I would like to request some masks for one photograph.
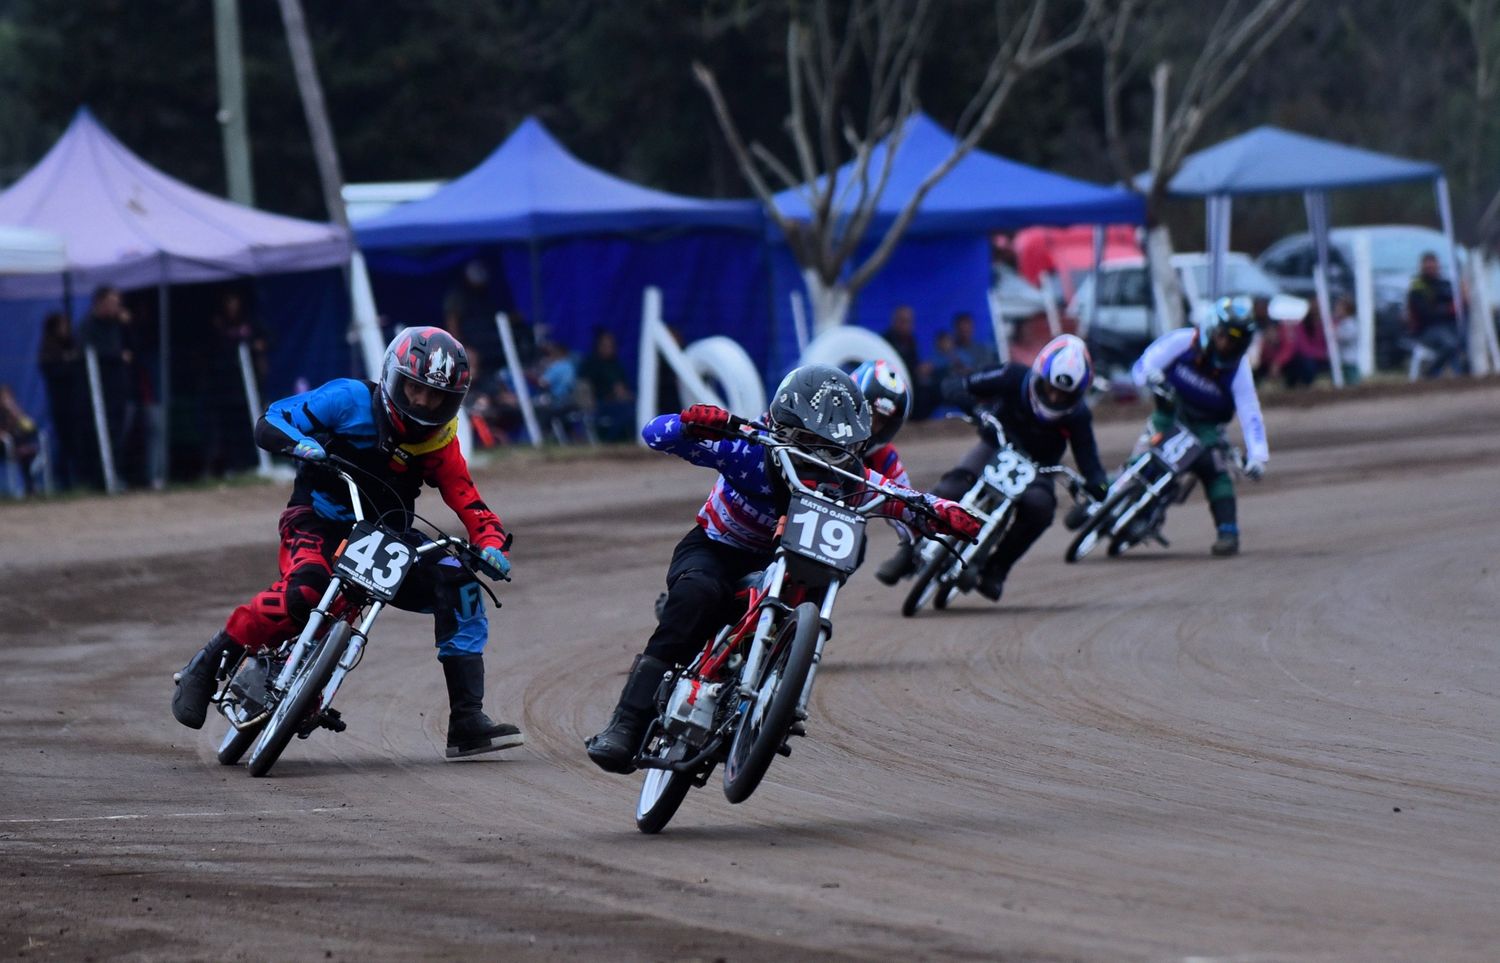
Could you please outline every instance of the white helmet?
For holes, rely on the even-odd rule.
[[[1027,376],[1027,393],[1034,412],[1038,418],[1045,422],[1057,421],[1076,409],[1082,402],[1092,378],[1092,362],[1085,343],[1074,334],[1062,334],[1050,341],[1037,355]]]

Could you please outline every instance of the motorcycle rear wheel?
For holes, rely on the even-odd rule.
[[[724,793],[729,802],[735,804],[745,801],[754,793],[774,757],[785,741],[815,655],[820,631],[820,611],[813,602],[803,602],[783,626],[769,658],[766,671],[756,686],[756,700],[746,709],[733,738],[725,764],[723,783]],[[753,717],[755,708],[764,699],[767,703],[758,720]]]
[[[345,651],[352,630],[347,622],[337,622],[304,662],[289,687],[287,694],[266,724],[250,755],[248,765],[251,776],[262,777],[268,773],[307,717],[318,707],[316,703]]]

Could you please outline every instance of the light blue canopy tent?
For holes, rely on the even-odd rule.
[[[756,201],[698,199],[643,187],[593,167],[576,158],[535,118],[526,118],[498,148],[474,168],[430,195],[354,225],[358,245],[367,253],[382,313],[406,323],[432,323],[448,282],[467,259],[478,256],[499,265],[508,303],[548,327],[554,339],[582,351],[592,328],[614,330],[626,365],[633,361],[644,286],[661,287],[666,315],[688,341],[709,334],[733,334],[763,362],[769,315],[765,275],[764,214]]]
[[[1378,153],[1269,126],[1261,126],[1188,156],[1169,185],[1169,197],[1205,199],[1208,244],[1211,255],[1210,296],[1217,297],[1223,285],[1223,264],[1229,245],[1232,197],[1302,191],[1317,252],[1317,265],[1314,276],[1335,385],[1343,384],[1337,341],[1332,328],[1328,283],[1328,191],[1431,181],[1445,237],[1449,275],[1457,281],[1457,263],[1448,186],[1440,165]],[[1150,188],[1151,176],[1145,173],[1136,179],[1142,189]]]
[[[888,264],[860,295],[849,321],[873,328],[883,324],[895,306],[907,302],[918,306],[919,332],[930,338],[938,316],[964,310],[982,318],[987,312],[986,293],[990,284],[991,234],[1021,227],[1144,223],[1144,204],[1135,192],[1079,181],[977,149],[970,151],[926,196]],[[868,254],[927,176],[952,154],[958,139],[929,116],[920,112],[909,119],[896,145],[890,173],[861,247]],[[807,187],[786,190],[775,197],[777,208],[789,219],[806,221],[811,215]],[[780,306],[787,290],[796,290],[803,282],[784,240],[775,260]],[[854,161],[835,173],[840,194],[855,198],[859,190]],[[868,168],[872,182],[877,178],[893,141],[889,138],[874,149]],[[920,310],[935,290],[948,299],[936,312]]]

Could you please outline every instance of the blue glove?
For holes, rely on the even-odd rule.
[[[317,462],[326,460],[328,456],[326,451],[317,441],[310,439],[297,442],[291,453],[292,457],[302,460]]]
[[[511,570],[511,565],[508,559],[499,548],[492,546],[483,549],[480,554],[484,561],[498,569],[502,577],[508,576]]]

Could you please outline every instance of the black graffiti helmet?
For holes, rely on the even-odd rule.
[[[402,441],[421,440],[431,436],[455,418],[467,392],[470,381],[470,368],[464,348],[451,334],[439,327],[407,327],[399,332],[386,350],[380,381],[381,400],[393,432]]]
[[[860,456],[871,435],[871,414],[869,404],[850,376],[833,366],[824,364],[807,364],[792,370],[776,389],[768,411],[769,424],[777,434],[800,447],[846,470],[858,468]]]
[[[1209,316],[1200,328],[1198,344],[1200,356],[1205,357],[1216,369],[1229,370],[1237,367],[1249,348],[1256,329],[1253,299],[1243,296],[1219,298],[1213,305]]]
[[[872,422],[872,434],[869,445],[871,449],[890,443],[903,426],[911,407],[909,390],[905,380],[888,361],[880,360],[863,362],[849,374],[864,395],[871,408]]]

